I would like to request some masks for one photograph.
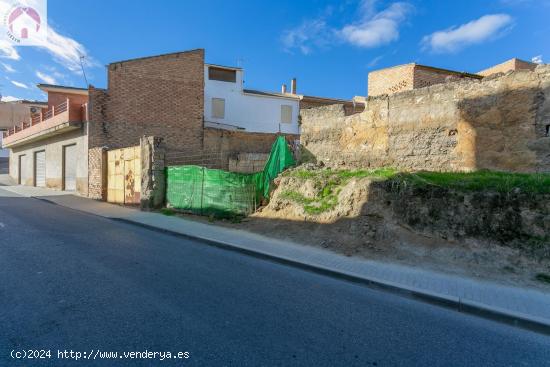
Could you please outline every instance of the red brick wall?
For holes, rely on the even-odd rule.
[[[141,135],[163,137],[168,149],[185,150],[186,146],[195,146],[202,143],[203,132],[204,80],[204,49],[190,51],[113,63],[108,66],[108,90],[90,89],[89,116],[89,150],[101,147],[112,149],[139,145]],[[90,174],[90,193],[97,196],[102,194],[97,190],[101,185]],[[97,159],[98,154],[90,155],[90,167],[98,165],[91,159]]]

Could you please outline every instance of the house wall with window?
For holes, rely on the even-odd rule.
[[[204,70],[205,88],[204,119],[206,127],[257,133],[270,133],[299,134],[298,116],[299,112],[299,97],[275,93],[267,93],[243,89],[243,70],[239,68],[232,68],[206,64]]]

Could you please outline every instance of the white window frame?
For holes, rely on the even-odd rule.
[[[211,117],[217,119],[224,119],[225,117],[225,99],[223,98],[212,98],[211,101]],[[215,106],[215,102],[219,102],[222,103],[222,109],[221,114],[215,113],[218,112],[216,107]]]
[[[292,123],[293,111],[293,106],[291,105],[281,105],[281,115],[280,119],[281,123],[287,124],[291,124]],[[288,121],[285,121],[285,115],[288,119]],[[286,113],[285,111],[286,109]]]

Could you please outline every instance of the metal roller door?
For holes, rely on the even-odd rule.
[[[63,186],[64,190],[69,191],[76,191],[76,162],[77,160],[76,145],[69,145],[64,147],[63,156],[63,163],[64,161],[63,170]]]
[[[46,187],[46,158],[45,151],[40,151],[35,153],[35,186],[38,187]]]

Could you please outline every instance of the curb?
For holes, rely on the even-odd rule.
[[[344,271],[304,262],[294,259],[241,247],[232,243],[189,234],[182,233],[119,217],[109,217],[65,206],[44,198],[31,196],[33,198],[51,204],[60,206],[80,212],[123,223],[182,238],[197,240],[211,246],[244,254],[250,256],[298,268],[315,273],[367,286],[371,288],[383,290],[412,299],[420,300],[427,303],[506,324],[543,334],[550,335],[550,320],[514,312],[473,301],[413,287],[409,287],[396,283],[374,278],[369,278],[352,273]]]

